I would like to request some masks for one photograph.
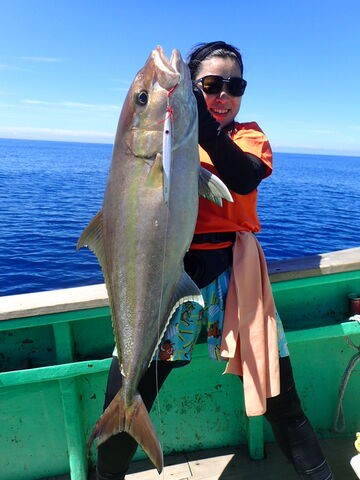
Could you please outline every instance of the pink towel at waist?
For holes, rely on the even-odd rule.
[[[237,232],[233,255],[233,266],[226,303],[225,315],[221,349],[221,356],[229,360],[225,372],[243,376],[245,404],[246,412],[248,416],[262,415],[266,410],[266,399],[280,394],[279,363],[279,358],[275,307],[265,259],[262,249],[255,236],[249,232]]]

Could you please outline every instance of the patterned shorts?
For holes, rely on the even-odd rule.
[[[176,310],[169,324],[161,341],[156,357],[160,360],[167,361],[190,361],[192,352],[201,331],[205,329],[207,337],[208,350],[210,358],[217,361],[223,360],[220,356],[220,349],[224,318],[225,301],[229,286],[231,268],[229,268],[207,286],[201,290],[204,300],[205,306],[203,307],[196,303],[190,302],[185,303]],[[276,316],[278,336],[279,357],[284,357],[289,355],[287,344],[282,323],[277,311]]]

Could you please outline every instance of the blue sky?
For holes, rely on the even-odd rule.
[[[257,121],[268,136],[275,151],[321,152],[360,155],[360,37],[359,30],[360,0],[261,0],[229,2],[218,0],[197,1],[61,0],[3,0],[1,4],[0,25],[0,137],[101,142],[112,144],[121,107],[127,91],[136,73],[143,65],[151,50],[159,43],[169,56],[175,47],[185,56],[196,43],[204,41],[224,40],[237,46],[242,52],[245,66],[244,75],[249,84],[238,117],[239,121]]]

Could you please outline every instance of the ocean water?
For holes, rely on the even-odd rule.
[[[95,256],[85,248],[76,253],[76,243],[81,232],[101,207],[112,151],[112,145],[1,139],[0,144],[0,296],[95,284],[103,282],[102,274]],[[359,181],[360,157],[355,157],[274,153],[274,174],[262,182],[259,188],[259,215],[262,225],[262,231],[258,236],[268,260],[283,259],[355,247],[359,245],[360,223],[360,206]]]

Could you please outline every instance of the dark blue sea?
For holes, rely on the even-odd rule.
[[[76,253],[77,240],[83,229],[101,207],[112,151],[112,145],[2,139],[0,143],[0,296],[102,283],[103,279],[99,265],[94,255],[85,248]],[[274,153],[274,174],[263,182],[259,189],[259,214],[263,229],[258,236],[268,260],[290,258],[355,247],[360,244],[360,184],[359,179],[360,157],[301,154]]]

